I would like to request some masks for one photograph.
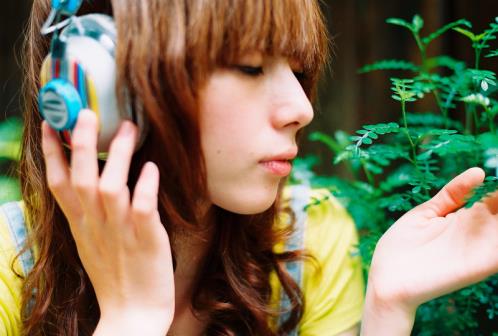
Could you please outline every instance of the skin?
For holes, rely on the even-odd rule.
[[[104,171],[98,176],[96,144],[97,134],[97,121],[93,112],[86,110],[81,112],[72,137],[72,154],[70,163],[65,161],[61,145],[54,131],[43,121],[42,128],[42,144],[47,170],[47,180],[50,189],[68,219],[83,264],[93,284],[102,315],[96,334],[133,334],[132,330],[140,330],[145,323],[151,332],[193,335],[200,333],[206,322],[195,319],[191,311],[189,299],[198,264],[206,252],[207,244],[202,244],[190,238],[174,242],[178,260],[178,270],[173,274],[168,236],[161,223],[157,209],[157,195],[160,175],[157,166],[151,161],[144,166],[131,202],[126,182],[137,131],[132,123],[125,121],[112,142]],[[296,132],[310,122],[313,116],[312,107],[294,73],[301,71],[298,64],[279,57],[265,57],[258,53],[251,53],[240,59],[240,63],[214,72],[200,93],[201,119],[201,141],[206,160],[208,189],[210,197],[204,207],[214,204],[236,213],[249,214],[262,212],[274,203],[281,177],[271,173],[259,163],[262,159],[296,148]]]
[[[96,145],[97,129],[95,114],[84,110],[80,115],[74,132],[71,162],[66,162],[57,135],[43,122],[42,127],[42,146],[46,164],[48,185],[68,219],[82,262],[94,287],[102,314],[95,335],[163,335],[167,334],[200,335],[206,321],[195,319],[189,307],[188,298],[198,265],[183,260],[201,260],[208,246],[185,240],[177,242],[178,268],[173,275],[169,239],[157,213],[157,196],[160,174],[155,164],[149,162],[144,166],[131,202],[126,182],[136,136],[136,127],[125,121],[111,146],[109,157],[102,175],[98,176]],[[469,209],[460,209],[466,194],[485,178],[482,169],[473,168],[454,179],[432,199],[404,215],[386,233],[378,243],[371,266],[361,333],[365,335],[409,335],[417,306],[426,301],[483,279],[498,271],[498,193]],[[209,199],[205,201],[207,206],[214,204],[234,212],[245,214],[262,212],[274,202],[280,178],[269,172],[259,163],[264,158],[287,151],[294,146],[297,131],[308,124],[313,116],[312,108],[294,73],[301,71],[299,64],[282,58],[249,53],[233,66],[215,71],[201,92],[201,141],[206,160]],[[342,335],[355,335],[358,330],[356,326]],[[264,71],[256,77],[254,69]]]
[[[201,93],[201,140],[206,159],[207,179],[210,201],[227,210],[242,214],[253,214],[263,212],[274,203],[281,177],[271,173],[259,163],[266,158],[297,149],[296,134],[299,129],[309,124],[313,117],[313,109],[293,71],[300,71],[299,66],[291,66],[284,58],[264,57],[258,53],[247,54],[238,63],[256,69],[262,66],[264,73],[253,74],[243,69],[231,68],[217,69]]]

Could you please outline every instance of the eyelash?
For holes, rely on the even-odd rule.
[[[263,68],[261,67],[256,67],[250,66],[241,65],[237,66],[237,69],[243,73],[255,77],[263,74]]]
[[[263,69],[262,67],[256,67],[250,66],[240,65],[235,67],[243,73],[248,75],[251,76],[256,77],[264,74]],[[295,71],[294,74],[298,81],[302,81],[307,79],[307,75],[303,72],[299,72]]]

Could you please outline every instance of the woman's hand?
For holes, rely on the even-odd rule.
[[[430,200],[405,214],[385,233],[378,243],[372,260],[367,293],[367,301],[371,299],[387,309],[403,313],[414,313],[417,307],[424,302],[482,280],[498,272],[498,191],[469,209],[461,208],[468,193],[484,180],[484,172],[478,168],[471,168],[455,178]]]
[[[127,183],[130,164],[138,131],[131,122],[125,121],[111,144],[108,158],[100,178],[98,168],[96,147],[97,137],[97,119],[92,111],[81,111],[72,136],[71,166],[66,162],[61,145],[56,133],[44,121],[42,125],[42,145],[46,166],[48,186],[68,220],[78,251],[79,256],[95,290],[102,318],[107,326],[114,323],[129,333],[133,333],[133,325],[140,324],[142,332],[148,326],[164,335],[172,322],[174,311],[174,288],[172,260],[168,236],[162,224],[157,210],[159,179],[158,167],[150,161],[143,167],[131,201]]]

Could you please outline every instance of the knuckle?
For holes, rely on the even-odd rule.
[[[154,207],[153,202],[148,202],[144,200],[143,200],[132,205],[132,215],[137,218],[140,218],[149,217],[153,214],[155,210],[155,205]]]
[[[55,176],[49,176],[47,179],[47,185],[50,191],[56,192],[64,190],[66,187],[67,189],[67,184],[64,178],[63,177]]]
[[[112,141],[109,152],[112,153],[120,157],[128,154],[130,151],[131,146],[129,141],[122,139],[116,138]]]
[[[82,151],[86,150],[89,146],[88,147],[88,142],[84,141],[85,140],[80,137],[73,137],[72,141],[71,142],[71,147],[73,151]]]
[[[122,189],[118,186],[114,184],[107,182],[108,181],[104,181],[99,183],[98,188],[99,193],[104,197],[109,198],[117,197],[120,193]]]
[[[78,179],[73,177],[71,183],[74,189],[78,192],[82,193],[86,193],[92,190],[93,190],[94,187],[92,183],[88,181],[86,181],[82,179]]]

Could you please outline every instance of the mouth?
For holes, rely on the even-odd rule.
[[[266,170],[275,175],[279,176],[284,177],[289,175],[292,169],[292,164],[290,161],[286,160],[273,160],[269,161],[261,161],[260,163]]]
[[[283,152],[273,155],[268,156],[259,162],[266,170],[275,175],[283,177],[289,175],[292,169],[292,161],[297,155],[298,151],[298,147],[292,147],[287,150]]]

